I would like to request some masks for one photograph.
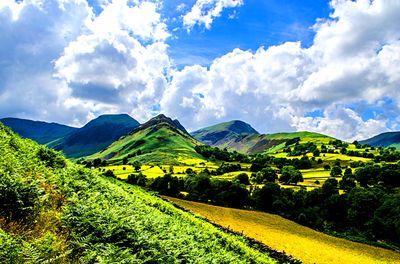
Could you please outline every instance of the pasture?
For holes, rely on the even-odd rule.
[[[372,264],[389,264],[400,263],[400,253],[381,248],[354,242],[339,238],[333,237],[298,224],[276,215],[262,212],[252,211],[222,207],[168,197],[172,201],[178,205],[187,209],[218,224],[256,239],[277,250],[284,251],[307,264],[318,263],[330,264],[343,263]]]

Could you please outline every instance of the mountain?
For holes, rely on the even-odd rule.
[[[77,128],[67,126],[55,123],[50,123],[39,121],[34,121],[25,119],[13,118],[4,118],[0,120],[0,122],[9,127],[15,132],[19,134],[22,138],[29,138],[36,141],[41,144],[45,144],[65,136],[77,130]]]
[[[151,119],[134,130],[132,132],[113,143],[105,149],[95,154],[88,157],[88,159],[92,159],[99,158],[109,160],[112,162],[116,162],[120,161],[126,157],[131,161],[136,160],[143,162],[149,163],[180,164],[185,164],[191,161],[202,161],[205,159],[195,151],[194,147],[201,144],[189,134],[179,122],[178,120],[173,120],[161,114]]]
[[[122,136],[127,134],[136,128],[141,124],[127,114],[119,114],[117,115],[102,115],[86,124],[85,126],[64,137],[50,143],[49,146],[57,150],[61,150],[67,156],[73,158],[77,158],[90,155],[103,149]]]
[[[205,144],[222,148],[226,148],[230,150],[235,150],[242,153],[251,154],[266,152],[271,153],[283,149],[287,143],[290,144],[293,139],[299,138],[300,142],[307,142],[311,141],[317,144],[327,144],[330,140],[334,140],[334,138],[321,134],[317,133],[302,131],[304,132],[273,133],[275,134],[260,134],[249,125],[241,121],[230,121],[232,122],[222,123],[196,131],[192,133],[193,137],[199,140]]]
[[[392,146],[397,148],[400,149],[400,132],[386,132],[365,140],[359,141],[360,144],[366,144],[377,147],[390,147]]]
[[[200,141],[205,144],[213,146],[218,146],[223,145],[227,142],[234,141],[239,138],[241,138],[245,135],[258,135],[259,133],[253,128],[248,124],[242,121],[238,120],[232,120],[234,121],[226,122],[222,123],[208,127],[195,131],[191,133],[192,136]]]

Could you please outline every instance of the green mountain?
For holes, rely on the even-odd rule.
[[[251,126],[243,122],[246,125],[244,130],[235,130],[239,132],[245,131],[242,133],[238,133],[229,129],[230,128],[229,124],[235,124],[235,121],[220,124],[208,128],[202,129],[192,133],[194,137],[202,141],[203,143],[221,148],[226,148],[230,150],[235,150],[242,153],[251,154],[264,152],[271,153],[283,149],[287,143],[290,144],[293,139],[299,138],[299,142],[303,143],[312,141],[317,144],[326,144],[334,138],[318,133],[308,132],[295,132],[266,134],[258,134],[258,132],[251,128]]]
[[[248,124],[242,121],[238,120],[235,120],[218,124],[195,131],[191,133],[192,136],[200,141],[205,144],[213,146],[218,146],[223,145],[228,142],[234,141],[243,137],[246,135],[258,135],[259,133],[253,128]]]
[[[98,171],[86,169],[67,160],[59,153],[29,140],[23,140],[0,122],[0,263],[277,263],[277,261],[257,250],[241,237],[226,233],[209,223],[187,212],[180,210],[169,203],[140,188],[100,174]]]
[[[377,147],[395,147],[400,150],[400,132],[386,132],[365,140],[359,141],[360,144],[366,144]]]
[[[76,158],[90,155],[103,149],[122,136],[127,134],[136,128],[140,125],[135,119],[126,114],[120,114],[116,115],[102,115],[86,124],[85,126],[62,138],[56,140],[50,143],[49,146],[57,150],[61,150],[67,157]]]
[[[203,160],[204,158],[195,151],[194,147],[201,144],[189,134],[177,120],[173,120],[161,114],[151,119],[137,128],[127,135],[121,138],[113,143],[105,149],[95,154],[88,157],[88,159],[92,159],[99,158],[108,160],[112,162],[118,162],[127,157],[130,161],[137,160],[142,162],[151,163],[178,164],[186,164],[196,160]]]
[[[45,144],[65,136],[79,129],[55,123],[50,123],[39,121],[34,121],[25,119],[13,118],[4,118],[0,120],[0,122],[9,127],[15,132],[19,134],[22,138],[29,138],[34,140],[41,144]]]

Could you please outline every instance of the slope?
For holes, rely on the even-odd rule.
[[[159,163],[175,165],[176,164],[183,164],[188,160],[203,160],[202,156],[197,153],[193,148],[201,143],[191,137],[183,127],[177,120],[173,120],[163,115],[159,115],[151,119],[127,135],[121,138],[102,151],[88,157],[88,159],[92,159],[99,158],[109,160],[112,162],[119,162],[125,158],[127,158],[131,161],[135,160],[147,163]]]
[[[327,144],[330,140],[334,140],[334,138],[321,134],[312,132],[300,131],[302,132],[275,133],[273,134],[237,134],[231,137],[226,137],[223,139],[218,141],[210,145],[222,148],[226,148],[230,150],[234,150],[243,153],[250,154],[254,154],[263,152],[272,153],[276,151],[282,150],[287,144],[291,144],[291,141],[294,142],[293,140],[299,140],[299,143],[313,142],[318,145]],[[207,143],[207,141],[203,141],[203,143]]]
[[[333,237],[298,224],[277,215],[261,212],[228,208],[173,198],[168,198],[177,204],[214,222],[230,229],[243,233],[264,243],[269,246],[287,253],[307,264],[320,263],[329,264],[344,263],[373,264],[382,264],[397,263],[400,258],[400,253],[388,250],[350,241],[340,238]]]
[[[277,263],[274,260],[254,249],[241,237],[224,233],[212,225],[174,207],[170,204],[137,187],[101,175],[97,172],[85,169],[68,161],[60,154],[28,140],[23,140],[0,123],[0,263],[7,263],[227,263]]]
[[[248,124],[242,121],[238,120],[234,120],[232,121],[218,124],[195,131],[191,133],[193,137],[205,144],[213,146],[217,146],[225,144],[226,142],[230,142],[242,137],[242,136],[250,134],[260,134]]]
[[[360,141],[359,143],[362,144],[366,144],[377,147],[390,147],[392,146],[397,148],[400,149],[400,132],[386,132],[365,140]]]
[[[0,122],[9,127],[15,132],[19,134],[22,138],[29,138],[36,141],[41,144],[45,144],[55,140],[64,136],[77,130],[77,128],[67,126],[55,123],[50,123],[39,121],[34,121],[25,119],[13,118],[5,118],[0,120]]]
[[[91,121],[83,127],[64,137],[50,143],[49,146],[57,150],[61,150],[68,157],[77,158],[93,154],[103,149],[122,136],[127,134],[140,125],[135,119],[126,114],[121,114],[117,115],[103,115]]]

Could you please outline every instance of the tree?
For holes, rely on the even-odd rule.
[[[366,187],[369,185],[373,185],[377,183],[379,179],[379,176],[381,172],[381,169],[379,165],[373,165],[367,164],[366,166],[362,167],[356,169],[355,174],[355,179],[359,182],[362,187]]]
[[[279,179],[280,182],[283,182],[289,184],[296,184],[303,181],[303,177],[300,171],[294,168],[296,167],[292,166],[284,166],[281,171],[281,176]]]
[[[235,181],[239,183],[239,184],[250,185],[249,178],[247,174],[248,173],[241,173],[235,177]]]
[[[331,177],[338,177],[342,175],[342,171],[341,167],[337,166],[333,166],[335,167],[332,167],[330,174]]]
[[[136,161],[132,163],[132,165],[137,173],[138,172],[139,172],[141,168],[142,164],[140,162]]]
[[[280,187],[277,183],[274,183],[268,182],[260,189],[255,190],[253,196],[254,203],[257,209],[259,209],[265,211],[271,211],[272,209],[272,205],[278,198],[279,200],[280,192],[281,192]]]
[[[128,175],[127,181],[128,183],[140,186],[146,186],[146,183],[147,179],[145,175],[140,172],[137,174],[132,174]]]
[[[276,171],[270,167],[268,167],[261,169],[259,172],[253,173],[251,178],[254,183],[259,184],[263,183],[264,182],[273,182],[278,178],[277,175]]]
[[[315,157],[319,157],[320,155],[320,151],[316,148],[313,152],[313,156]]]
[[[125,165],[128,163],[128,158],[126,157],[124,157],[122,161],[122,164]]]

